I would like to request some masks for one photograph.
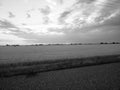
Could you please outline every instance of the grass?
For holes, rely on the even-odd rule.
[[[64,59],[55,60],[41,61],[35,61],[27,62],[21,63],[23,62],[17,63],[1,64],[0,67],[0,78],[4,77],[8,77],[20,75],[26,75],[28,77],[34,76],[38,74],[36,73],[51,71],[65,69],[74,68],[87,66],[98,65],[102,64],[113,63],[120,62],[120,55],[109,55],[105,56],[98,56],[92,57],[80,58],[68,59],[70,58]]]

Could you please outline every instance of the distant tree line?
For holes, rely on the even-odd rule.
[[[58,45],[56,46],[61,45],[94,45],[98,44],[96,45],[103,44],[120,44],[120,42],[102,42],[98,43],[75,43],[63,44],[55,43],[57,44],[38,44],[26,45],[24,46],[49,46]],[[18,44],[12,45],[6,44],[5,46],[11,46],[15,47],[22,46]]]
[[[21,46],[19,44],[13,45],[6,44],[6,46],[15,46],[13,47]]]
[[[120,42],[109,42],[111,43],[106,42],[102,42],[99,44],[120,44]]]

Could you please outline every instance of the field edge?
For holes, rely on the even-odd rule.
[[[91,66],[95,65],[99,65],[111,63],[116,63],[120,62],[120,55],[106,55],[104,56],[98,56],[92,57],[80,58],[64,59],[60,60],[62,59],[57,60],[41,61],[37,61],[33,62],[35,61],[30,62],[18,63],[2,64],[0,64],[0,78],[7,77],[22,75],[25,75],[29,77],[30,76],[34,76],[38,73],[43,72],[52,71],[66,69],[81,67]]]

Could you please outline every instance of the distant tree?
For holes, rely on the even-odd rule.
[[[17,45],[11,45],[15,47],[20,46],[21,45],[15,44]]]
[[[78,43],[78,45],[82,45],[82,43]]]
[[[43,44],[39,44],[39,46],[43,46]]]
[[[105,44],[102,42],[100,42],[100,44]]]
[[[6,46],[11,46],[8,44],[6,44]]]
[[[35,44],[35,46],[39,46],[39,44]]]
[[[120,44],[120,42],[116,42],[116,44]]]
[[[116,42],[112,42],[112,44],[116,44]]]

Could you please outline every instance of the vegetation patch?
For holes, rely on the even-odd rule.
[[[98,56],[92,57],[80,58],[68,59],[70,58],[64,59],[55,60],[39,61],[23,62],[17,63],[1,64],[0,67],[0,77],[8,77],[20,75],[26,75],[28,77],[36,76],[37,74],[37,73],[50,71],[57,70],[65,69],[74,68],[87,66],[98,65],[112,63],[120,62],[120,55],[109,55],[105,56]]]

